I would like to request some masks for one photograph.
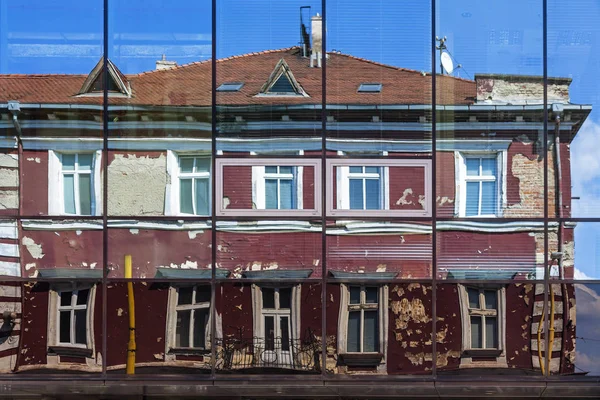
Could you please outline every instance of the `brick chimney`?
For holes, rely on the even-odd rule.
[[[312,67],[316,66],[320,68],[321,66],[322,50],[322,18],[317,12],[317,15],[311,18],[311,34],[312,38],[311,42],[310,66]]]
[[[170,61],[166,60],[166,56],[164,53],[161,60],[157,60],[156,63],[156,70],[160,70],[169,69],[173,68],[177,66],[177,63],[174,61]]]

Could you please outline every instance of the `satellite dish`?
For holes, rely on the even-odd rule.
[[[441,56],[441,63],[444,69],[446,70],[448,74],[452,73],[454,69],[453,62],[451,58],[448,53],[444,52],[442,52],[440,58]]]

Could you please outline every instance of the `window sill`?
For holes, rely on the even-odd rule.
[[[83,347],[56,346],[48,346],[48,354],[54,355],[74,357],[80,357],[91,358],[93,354],[93,350]]]
[[[371,367],[378,366],[381,362],[383,358],[383,353],[346,353],[344,354],[339,354],[340,362],[346,366],[357,367]]]
[[[211,350],[209,349],[184,348],[171,348],[168,353],[170,355],[194,355],[192,356],[201,355],[206,355],[211,354]]]
[[[469,350],[465,350],[463,353],[464,356],[473,357],[498,357],[502,354],[502,350],[494,349],[471,349]]]

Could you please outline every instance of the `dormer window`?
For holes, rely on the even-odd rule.
[[[266,83],[262,87],[258,96],[296,96],[309,97],[308,95],[296,80],[289,66],[283,58],[277,64]]]
[[[240,91],[244,84],[243,82],[226,82],[217,87],[216,91],[221,92],[236,92]]]
[[[107,60],[108,78],[108,83],[107,88],[109,96],[126,97],[131,97],[131,87],[125,75],[109,60]],[[99,61],[87,77],[77,95],[90,97],[103,95],[104,85],[103,59],[100,59]]]
[[[358,89],[359,94],[360,93],[380,93],[382,89],[382,84],[380,83],[361,83]]]

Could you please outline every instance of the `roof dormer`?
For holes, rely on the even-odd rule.
[[[107,60],[108,78],[108,96],[127,97],[131,97],[131,87],[125,75],[109,60]],[[89,74],[76,96],[102,96],[104,87],[103,82],[104,77],[103,70],[103,61],[102,57]]]
[[[279,61],[270,75],[268,79],[262,87],[258,96],[294,96],[309,97],[309,96],[297,81],[294,76],[287,62],[282,58]]]

